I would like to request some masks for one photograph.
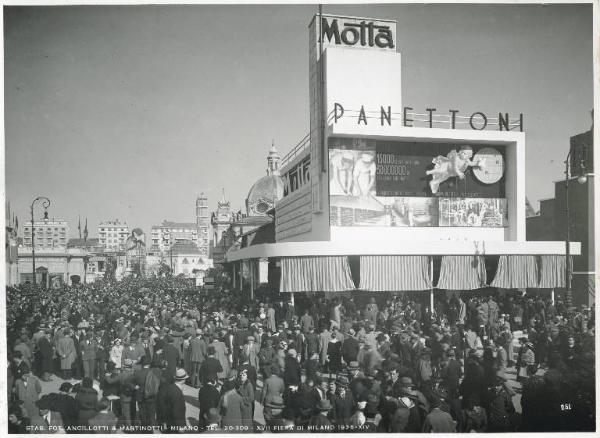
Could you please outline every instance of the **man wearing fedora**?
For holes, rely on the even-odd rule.
[[[331,402],[325,398],[318,401],[316,406],[317,414],[313,415],[310,420],[308,427],[310,432],[325,432],[333,430],[333,425],[328,417],[332,408]]]
[[[332,400],[332,417],[337,427],[349,425],[349,420],[353,412],[355,401],[351,391],[349,391],[349,379],[344,375],[340,375],[336,382],[337,390]]]
[[[161,414],[162,423],[168,433],[178,432],[182,432],[186,425],[186,405],[183,393],[183,389],[185,382],[189,377],[185,369],[177,368],[174,374],[174,381],[165,384],[165,388],[158,392],[157,405]]]

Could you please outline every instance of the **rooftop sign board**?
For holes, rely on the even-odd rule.
[[[347,48],[370,49],[396,51],[396,22],[392,20],[384,20],[367,18],[326,15],[321,15],[321,26],[315,26],[315,31],[320,32],[320,36],[316,40],[317,45],[322,42],[323,50],[331,46]],[[314,19],[319,20],[318,14]]]

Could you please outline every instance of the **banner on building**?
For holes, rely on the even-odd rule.
[[[336,226],[463,227],[506,227],[507,223],[504,175],[504,151],[502,147],[495,148],[471,145],[459,145],[447,143],[427,143],[382,141],[356,138],[329,138],[329,165],[330,225]]]

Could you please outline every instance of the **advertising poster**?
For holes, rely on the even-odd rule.
[[[329,146],[330,225],[335,226],[443,227],[507,227],[504,179],[504,154],[496,148],[461,145],[380,141],[348,138],[330,138]]]
[[[457,227],[503,227],[507,225],[507,212],[505,199],[439,198],[439,212],[440,226]]]

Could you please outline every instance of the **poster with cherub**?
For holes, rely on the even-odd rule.
[[[437,194],[439,189],[440,184],[451,178],[457,177],[461,180],[465,178],[465,174],[470,167],[483,169],[485,165],[485,159],[470,160],[473,156],[473,149],[469,146],[462,146],[458,151],[454,149],[445,156],[439,155],[432,160],[434,167],[433,169],[426,171],[426,175],[430,175],[432,178],[429,184],[432,194]]]

